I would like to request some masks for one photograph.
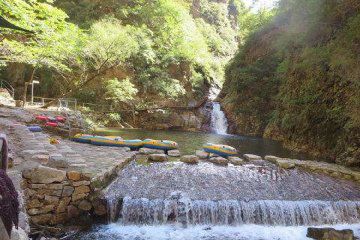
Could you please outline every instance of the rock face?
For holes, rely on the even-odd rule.
[[[354,234],[352,230],[336,230],[333,228],[308,228],[306,236],[313,239],[318,240],[354,240]]]
[[[199,162],[199,158],[197,156],[193,155],[185,155],[181,157],[180,160],[182,162],[190,164],[197,164]]]
[[[228,165],[229,161],[228,159],[221,157],[211,157],[208,161],[215,164],[224,166]]]
[[[262,160],[262,157],[257,155],[249,154],[244,154],[243,156],[247,161]]]
[[[45,184],[64,181],[66,177],[66,172],[61,170],[56,169],[42,166],[41,165],[36,168],[31,170],[24,171],[23,173],[23,177],[30,180],[33,183],[43,183]]]
[[[150,154],[149,156],[149,160],[155,162],[164,162],[168,160],[168,156],[165,154]]]
[[[238,157],[229,157],[228,159],[230,163],[232,163],[234,165],[242,165],[244,164],[244,160]]]

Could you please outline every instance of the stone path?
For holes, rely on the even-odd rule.
[[[30,230],[25,209],[25,204],[28,208],[28,203],[24,204],[24,195],[22,189],[25,185],[33,187],[35,184],[28,184],[34,179],[27,179],[25,184],[21,173],[44,166],[55,170],[57,169],[66,173],[68,178],[69,172],[81,173],[81,179],[86,178],[91,182],[91,191],[97,191],[117,175],[118,170],[123,167],[134,158],[135,153],[126,148],[117,148],[103,147],[77,143],[44,132],[34,133],[29,131],[27,127],[34,119],[34,113],[19,108],[5,107],[0,107],[0,132],[4,133],[8,136],[11,161],[11,167],[7,170],[20,194],[21,206],[22,211],[20,215],[20,227],[27,232]],[[50,144],[50,137],[54,137],[59,140],[59,144]],[[71,180],[69,185],[75,185]],[[63,188],[68,184],[65,181]],[[73,204],[73,199],[70,204]],[[50,187],[46,185],[45,188]]]

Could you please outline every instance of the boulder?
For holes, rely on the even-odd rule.
[[[81,210],[86,211],[90,211],[92,208],[92,206],[90,202],[86,200],[83,200],[79,203],[78,208]]]
[[[146,154],[144,155],[155,154],[163,154],[164,152],[163,150],[155,149],[145,148],[141,148],[139,151],[140,154]]]
[[[257,155],[251,154],[244,154],[243,156],[247,161],[262,160],[262,157]]]
[[[211,157],[208,161],[215,164],[224,166],[228,165],[229,160],[225,158],[221,157]]]
[[[150,154],[149,156],[149,160],[155,162],[164,162],[168,160],[168,156],[165,154]]]
[[[228,159],[230,163],[232,163],[234,165],[242,165],[244,164],[244,160],[242,158],[236,157],[229,157]]]
[[[201,159],[205,159],[209,158],[209,153],[206,152],[201,150],[196,150],[196,151],[195,155]]]
[[[67,208],[67,214],[68,218],[73,218],[79,216],[80,212],[79,212],[78,208],[74,207],[76,206],[70,205]]]
[[[53,168],[47,167],[41,165],[31,170],[25,170],[23,173],[23,177],[30,180],[33,183],[42,183],[47,184],[57,182],[61,182],[65,180],[66,178],[66,172],[64,171]]]
[[[311,227],[307,229],[307,237],[317,240],[353,240],[355,239],[353,231],[348,229],[344,230],[336,230],[333,228],[315,228]]]
[[[193,155],[185,155],[181,157],[180,160],[182,162],[190,164],[197,164],[199,162],[199,158],[197,156]]]
[[[181,155],[180,151],[178,150],[169,150],[168,153],[169,156],[174,157],[180,157]]]

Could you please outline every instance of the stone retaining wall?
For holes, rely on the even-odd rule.
[[[106,208],[98,201],[91,201],[90,196],[95,192],[90,188],[91,180],[89,176],[76,171],[65,171],[47,167],[41,165],[33,169],[24,171],[23,174],[24,180],[25,204],[31,223],[42,225],[53,225],[66,223],[69,220],[80,215],[90,213],[94,213],[98,215],[106,215]]]

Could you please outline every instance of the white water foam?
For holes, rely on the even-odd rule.
[[[137,226],[135,225],[125,226],[116,223],[108,225],[102,226],[96,229],[93,233],[85,235],[80,239],[87,240],[93,239],[100,240],[171,240],[290,240],[308,240],[306,234],[308,226],[295,227],[275,226],[245,225],[237,227],[223,226],[193,226],[186,228],[182,228],[181,226],[173,225],[149,226]],[[354,224],[352,225],[340,225],[330,226],[332,225],[320,226],[323,227],[331,227],[338,230],[347,229],[352,229],[356,236],[360,236],[360,224]]]
[[[213,109],[211,115],[211,129],[214,133],[219,134],[227,134],[228,124],[226,117],[224,113],[221,109],[221,107],[219,103],[217,102],[213,102]]]

